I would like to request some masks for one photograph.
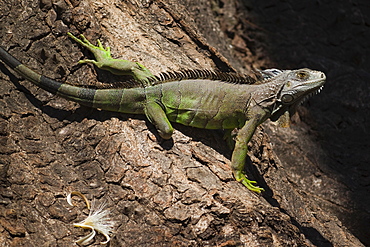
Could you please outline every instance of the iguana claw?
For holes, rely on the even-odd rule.
[[[236,172],[234,175],[236,180],[239,182],[240,182],[250,190],[255,192],[260,193],[263,191],[265,191],[264,189],[257,186],[252,185],[257,183],[258,182],[247,179],[245,175],[244,174],[240,172]]]
[[[93,63],[93,64],[109,59],[107,60],[112,59],[110,51],[110,47],[108,47],[104,48],[100,40],[99,39],[97,40],[98,46],[93,45],[90,41],[86,39],[84,35],[80,34],[80,39],[76,37],[72,34],[69,32],[67,32],[67,35],[82,46],[86,48],[92,53],[93,53],[96,60],[80,60],[79,63]]]

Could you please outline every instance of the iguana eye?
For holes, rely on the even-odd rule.
[[[284,94],[286,95],[283,95],[281,99],[283,103],[288,103],[292,102],[294,98],[292,98],[294,97],[288,94]]]
[[[305,79],[308,75],[309,74],[304,71],[300,71],[298,72],[297,73],[297,77],[300,79]]]

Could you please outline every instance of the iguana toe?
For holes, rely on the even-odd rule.
[[[241,181],[243,185],[244,185],[250,190],[255,192],[260,193],[263,191],[265,191],[264,189],[257,186],[252,185],[257,183],[258,182],[249,180],[246,178],[244,179],[242,180],[244,181]]]
[[[68,36],[76,42],[88,49],[91,53],[93,53],[97,62],[103,62],[108,60],[112,60],[111,54],[110,51],[110,47],[107,47],[105,49],[99,39],[97,40],[98,46],[93,45],[84,35],[80,34],[80,39],[76,37],[72,34],[69,32],[67,32]],[[82,60],[86,63],[88,62],[93,63],[91,60]]]
[[[235,179],[239,182],[240,182],[250,190],[255,192],[260,193],[263,191],[265,191],[264,189],[254,185],[255,184],[258,182],[247,179],[245,175],[241,172],[236,172],[234,173]]]

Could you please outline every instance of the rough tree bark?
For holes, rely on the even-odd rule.
[[[222,140],[223,132],[194,129],[177,125],[172,141],[159,141],[153,126],[142,116],[133,116],[90,109],[54,96],[23,80],[0,63],[0,180],[0,246],[70,246],[86,231],[74,228],[72,224],[84,218],[81,207],[70,207],[65,200],[66,193],[77,190],[100,201],[107,199],[117,228],[109,246],[363,246],[360,242],[347,230],[335,216],[324,210],[292,182],[272,149],[269,138],[260,127],[250,144],[250,173],[268,191],[262,196],[254,194],[235,181],[228,166],[231,153]],[[78,60],[92,55],[67,38],[66,32],[83,33],[91,41],[101,38],[103,44],[111,46],[113,56],[143,63],[153,72],[193,68],[211,68],[226,71],[242,71],[274,64],[263,53],[262,39],[264,30],[241,16],[241,5],[236,1],[178,1],[102,0],[96,1],[2,0],[0,4],[0,44],[21,61],[40,73],[58,80],[81,85],[95,85],[99,83],[114,82],[123,79],[87,65],[77,65]],[[95,246],[104,238],[98,235]]]

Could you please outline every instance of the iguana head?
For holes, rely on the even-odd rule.
[[[294,112],[296,107],[311,95],[319,92],[322,88],[325,82],[326,78],[325,74],[323,72],[311,70],[306,68],[302,69],[294,70],[286,70],[282,71],[274,69],[266,70],[262,71],[261,73],[264,78],[270,82],[266,83],[272,91],[273,97],[271,108],[271,120],[275,121],[287,111],[290,113]]]

